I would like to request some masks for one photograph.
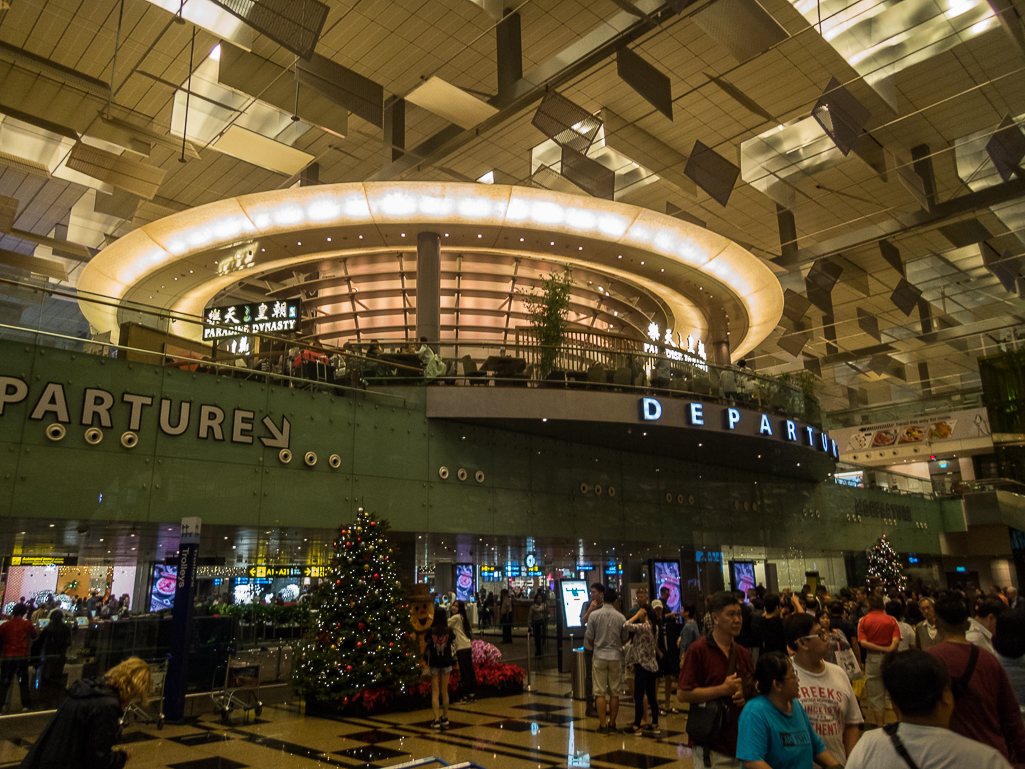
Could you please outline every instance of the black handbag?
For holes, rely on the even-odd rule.
[[[705,748],[705,764],[709,765],[708,747],[718,737],[725,725],[730,698],[723,697],[700,703],[691,703],[688,718],[686,730],[691,741],[697,746]],[[726,678],[730,677],[734,673],[736,662],[736,647],[735,642],[731,647]]]

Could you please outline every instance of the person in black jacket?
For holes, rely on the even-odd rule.
[[[113,668],[102,679],[81,679],[72,684],[67,697],[43,732],[30,749],[19,769],[122,769],[130,756],[127,752],[113,749],[119,734],[121,718],[125,707],[134,702],[141,704],[147,703],[153,687],[152,676],[148,664],[136,657],[132,657]]]
[[[427,634],[424,657],[430,672],[432,688],[432,706],[435,718],[430,727],[438,730],[448,728],[449,724],[448,714],[449,698],[448,686],[450,673],[454,665],[453,649],[454,635],[448,625],[446,612],[441,606],[436,606],[432,625]]]
[[[42,660],[39,685],[40,693],[47,707],[56,707],[63,691],[65,678],[64,671],[67,659],[67,650],[71,642],[71,629],[64,620],[63,610],[55,609],[50,614],[49,623],[41,632],[39,640]]]

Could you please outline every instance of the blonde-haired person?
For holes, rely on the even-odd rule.
[[[65,700],[20,765],[20,769],[122,769],[130,757],[127,752],[113,749],[117,738],[124,709],[131,703],[147,704],[153,687],[152,677],[148,664],[139,658],[132,657],[113,668],[101,679],[80,679],[72,685]]]

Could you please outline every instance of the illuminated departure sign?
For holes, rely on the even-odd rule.
[[[203,341],[212,340],[231,339],[256,334],[288,333],[297,331],[301,316],[301,302],[298,298],[289,300],[269,300],[257,303],[232,305],[223,307],[209,308],[204,316],[203,333]]]
[[[723,407],[698,401],[690,402],[673,400],[664,405],[658,398],[642,397],[639,401],[639,415],[642,422],[659,422],[673,426],[695,427],[715,432],[733,433],[775,440],[814,449],[838,459],[839,453],[837,442],[831,439],[827,433],[812,426],[790,419],[775,417],[768,414],[734,407]],[[672,416],[664,413],[671,407],[673,411]],[[719,415],[718,421],[713,416],[717,411]]]

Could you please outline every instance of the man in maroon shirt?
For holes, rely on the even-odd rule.
[[[969,616],[968,608],[962,597],[950,593],[935,602],[936,621],[941,642],[929,648],[927,653],[939,659],[946,667],[954,684],[955,699],[954,710],[950,722],[950,730],[993,747],[1012,763],[1025,761],[1025,728],[1015,696],[1003,667],[993,655],[979,647],[976,665],[963,691],[959,691],[958,682],[966,673],[973,646],[966,639]]]
[[[745,687],[750,694],[754,670],[749,651],[734,640],[742,630],[742,616],[740,604],[731,593],[719,592],[712,596],[709,607],[713,623],[712,633],[697,640],[687,650],[678,683],[678,699],[686,703],[704,703],[720,698],[729,698],[725,727],[704,751],[704,766],[719,769],[740,769],[740,763],[736,758],[739,716],[746,701]],[[727,678],[730,652],[735,652],[734,673]]]
[[[2,660],[0,660],[0,710],[5,705],[12,680],[17,676],[19,683],[23,710],[28,710],[30,701],[29,674],[28,670],[30,642],[38,637],[38,632],[32,624],[24,618],[26,606],[18,603],[11,611],[11,618],[0,626],[0,645],[2,645]]]

